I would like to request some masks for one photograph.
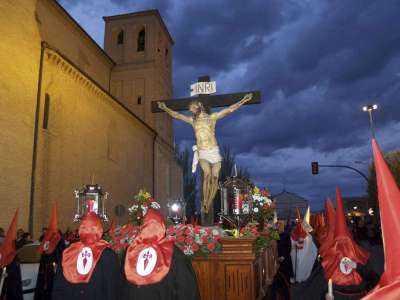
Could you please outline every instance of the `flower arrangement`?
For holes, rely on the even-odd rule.
[[[134,197],[135,202],[132,206],[128,208],[130,216],[131,216],[131,221],[133,225],[138,226],[142,225],[144,216],[147,212],[149,208],[157,209],[161,209],[159,203],[154,200],[149,192],[146,191],[141,189],[138,194]]]
[[[260,230],[264,230],[264,223],[272,220],[274,216],[275,206],[273,202],[270,198],[271,194],[268,190],[264,189],[260,189],[255,186],[252,192],[253,202],[253,213],[254,219],[258,221],[260,225]]]
[[[221,233],[218,229],[189,224],[178,224],[169,226],[167,230],[167,235],[168,239],[173,240],[178,248],[183,251],[184,254],[192,257],[197,256],[204,256],[206,257],[210,254],[221,250],[222,247],[219,241],[221,237]]]
[[[118,253],[121,252],[127,248],[133,241],[136,237],[139,232],[139,227],[131,224],[127,224],[123,226],[118,226],[114,228],[110,229],[109,235],[109,239],[110,245],[113,250]]]

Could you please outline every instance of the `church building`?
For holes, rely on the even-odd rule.
[[[0,2],[0,227],[7,228],[14,210],[19,207],[19,227],[32,232],[36,239],[42,227],[47,225],[53,201],[58,202],[59,224],[62,230],[73,226],[72,221],[76,208],[76,203],[73,191],[91,182],[91,177],[110,194],[106,204],[109,219],[115,218],[116,208],[124,207],[125,215],[120,221],[126,220],[129,207],[135,194],[143,188],[152,193],[164,210],[169,197],[182,197],[182,171],[174,157],[172,119],[166,114],[152,114],[151,101],[172,98],[172,77],[171,73],[173,41],[158,11],[154,10],[104,17],[105,25],[104,50],[99,46],[56,0],[15,0]]]

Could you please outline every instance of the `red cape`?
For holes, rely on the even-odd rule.
[[[63,258],[62,263],[64,276],[68,282],[76,284],[77,283],[88,283],[90,280],[97,263],[99,260],[104,249],[109,246],[108,242],[101,240],[103,232],[101,221],[95,213],[91,212],[83,219],[79,229],[80,241],[73,244],[63,252]]]
[[[350,267],[350,261],[359,264],[365,265],[368,260],[369,254],[357,245],[354,241],[347,227],[344,212],[343,204],[340,190],[337,186],[336,192],[337,196],[336,213],[335,238],[332,244],[326,251],[321,264],[323,266],[326,279],[332,279],[334,284],[343,286],[352,285],[358,285],[362,282],[362,278],[354,268]]]
[[[166,229],[163,217],[159,212],[153,209],[149,209],[143,220],[144,222],[142,226],[141,231],[132,244],[128,248],[124,267],[127,280],[132,283],[138,285],[147,285],[156,283],[161,281],[168,273],[171,265],[173,252],[174,251],[173,242],[166,239]]]
[[[10,225],[3,243],[0,248],[0,267],[4,267],[8,265],[14,260],[16,253],[16,248],[15,244],[17,227],[18,213],[18,209],[17,209],[13,218]]]
[[[61,239],[61,236],[58,229],[57,222],[57,210],[56,203],[54,203],[53,206],[49,224],[47,231],[40,245],[38,250],[40,254],[44,254],[48,255],[53,253]]]

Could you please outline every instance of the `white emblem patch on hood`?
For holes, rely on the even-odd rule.
[[[93,263],[93,254],[91,248],[87,247],[84,247],[78,255],[77,264],[77,272],[81,275],[87,275],[90,271],[92,269]]]
[[[343,257],[341,261],[339,266],[340,270],[343,274],[348,275],[352,273],[353,269],[355,269],[357,266],[357,264],[349,258],[347,257]]]
[[[139,275],[143,277],[148,275],[151,274],[155,267],[157,262],[157,254],[154,248],[150,247],[143,249],[139,254],[136,266],[136,270]]]

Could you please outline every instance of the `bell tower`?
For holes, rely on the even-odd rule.
[[[173,41],[157,9],[140,12],[104,17],[105,29],[104,48],[106,52],[116,63],[111,72],[110,81],[110,93],[119,100],[129,109],[155,130],[157,131],[159,136],[169,143],[172,143],[172,120],[165,114],[157,114],[157,116],[151,112],[151,101],[161,99],[167,99],[172,96],[171,59]]]

